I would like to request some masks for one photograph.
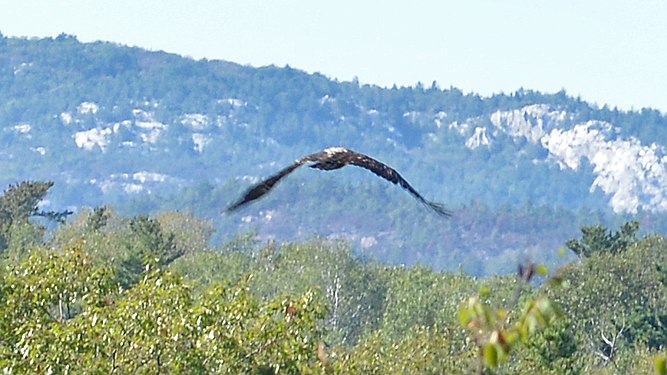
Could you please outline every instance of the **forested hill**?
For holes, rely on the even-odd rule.
[[[437,268],[462,269],[475,274],[508,271],[520,257],[550,258],[565,240],[577,236],[580,225],[601,223],[614,224],[636,215],[646,231],[665,231],[667,203],[667,117],[651,109],[627,112],[594,105],[560,92],[549,94],[526,90],[486,98],[433,84],[386,88],[352,82],[338,82],[320,74],[311,74],[289,67],[250,67],[224,61],[195,60],[181,56],[106,43],[81,43],[73,36],[39,39],[0,37],[0,184],[4,187],[22,180],[53,180],[55,184],[44,206],[76,208],[109,204],[129,214],[177,209],[210,218],[218,228],[218,238],[229,238],[243,231],[256,231],[260,237],[292,240],[315,236],[343,237],[364,254],[391,262],[425,262]],[[234,215],[221,216],[222,209],[254,182],[304,154],[338,144],[371,155],[394,167],[428,199],[445,202],[455,216],[446,222],[426,210],[401,189],[354,168],[330,172],[299,170],[282,183],[272,195]]]

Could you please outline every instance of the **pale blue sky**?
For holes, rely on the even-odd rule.
[[[625,109],[652,107],[667,113],[667,0],[552,0],[388,1],[238,0],[159,1],[115,0],[6,1],[1,0],[0,31],[7,36],[55,36],[63,32],[77,36],[82,41],[104,40],[155,50],[163,50],[196,58],[221,59],[256,66],[272,64],[290,66],[344,80],[358,77],[359,82],[382,85],[413,85],[420,80],[428,86],[434,79],[444,88],[451,86],[486,96],[498,92],[512,92],[521,87],[549,92],[565,89],[571,94],[600,105],[607,104]]]

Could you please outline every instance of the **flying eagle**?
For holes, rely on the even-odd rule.
[[[316,153],[311,154],[297,160],[274,175],[258,183],[250,188],[241,199],[227,208],[226,212],[232,212],[240,207],[265,195],[284,177],[299,167],[306,163],[313,162],[309,167],[322,170],[333,170],[341,168],[349,164],[364,168],[385,179],[404,188],[418,200],[433,210],[438,214],[448,218],[451,214],[439,203],[428,201],[424,198],[394,169],[375,159],[363,154],[341,147],[332,147]]]

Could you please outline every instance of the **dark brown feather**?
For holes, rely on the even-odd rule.
[[[449,217],[451,215],[442,204],[429,201],[424,198],[394,169],[375,159],[366,155],[356,153],[351,159],[350,164],[358,166],[367,169],[373,173],[387,180],[404,188],[418,200],[432,209],[442,216]]]
[[[330,170],[337,169],[349,164],[364,168],[381,177],[405,189],[418,200],[442,216],[447,217],[451,215],[442,204],[434,202],[428,201],[419,194],[397,171],[383,163],[371,157],[340,147],[326,149],[322,151],[306,156],[296,161],[276,174],[260,182],[249,189],[241,199],[227,208],[226,211],[231,212],[248,203],[261,197],[269,192],[277,182],[303,164],[310,162],[315,162],[309,167],[324,170]]]
[[[231,212],[250,202],[260,198],[267,193],[284,177],[303,164],[302,162],[298,161],[283,169],[274,175],[252,186],[244,195],[244,196],[235,203],[229,206],[226,210],[227,212]]]

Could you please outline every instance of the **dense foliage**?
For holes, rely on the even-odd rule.
[[[608,236],[590,237],[591,228],[582,228],[582,237],[570,243],[586,243],[597,250],[549,273],[546,267],[523,261],[516,275],[480,279],[460,273],[437,272],[429,268],[388,266],[354,256],[346,242],[318,239],[297,243],[259,242],[254,235],[243,235],[216,248],[209,248],[212,224],[188,213],[166,212],[153,216],[120,217],[110,206],[81,212],[43,237],[43,227],[31,220],[25,222],[31,230],[2,232],[9,241],[0,254],[0,367],[6,373],[359,373],[451,373],[517,374],[522,373],[610,374],[664,373],[664,353],[667,335],[667,242],[660,236],[635,237],[636,223],[627,223],[617,232],[600,230]],[[30,184],[20,184],[17,203],[33,203],[44,196]],[[626,233],[625,242],[605,242],[616,233]],[[0,200],[17,192],[9,189]]]

